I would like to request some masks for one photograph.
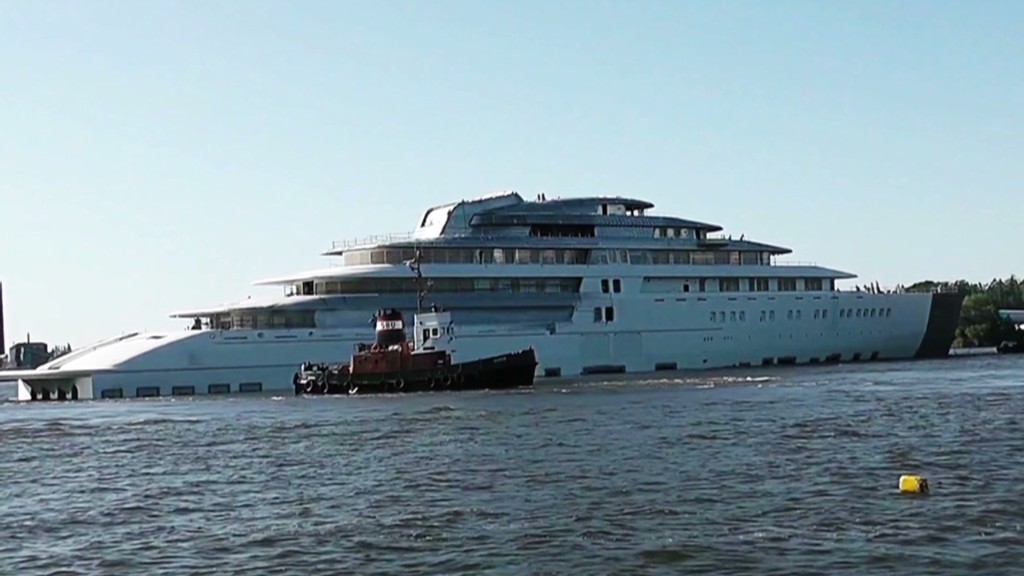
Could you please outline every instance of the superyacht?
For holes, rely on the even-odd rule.
[[[425,211],[414,232],[333,244],[323,255],[341,260],[336,265],[255,283],[283,289],[276,297],[171,314],[185,322],[184,330],[164,333],[133,333],[88,346],[32,370],[7,372],[0,379],[17,381],[20,400],[114,398],[291,391],[295,367],[304,362],[336,362],[345,359],[359,343],[373,339],[375,311],[394,307],[410,318],[423,304],[449,310],[453,327],[430,328],[451,341],[452,360],[458,362],[530,347],[536,349],[538,378],[610,373],[634,373],[756,365],[829,363],[941,357],[948,355],[960,313],[963,296],[945,293],[885,293],[879,290],[838,290],[836,281],[855,278],[853,274],[815,265],[779,262],[790,249],[726,235],[718,225],[651,213],[654,204],[637,198],[590,197],[526,200],[514,191],[436,206]],[[414,260],[429,281],[426,296],[410,269]]]

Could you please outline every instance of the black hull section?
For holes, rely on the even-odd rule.
[[[431,370],[355,374],[349,374],[346,367],[324,367],[296,374],[295,385],[295,395],[335,395],[426,392],[431,391],[456,391],[509,389],[533,386],[537,361],[533,348],[518,352],[490,357]]]
[[[919,359],[934,358],[944,358],[949,356],[949,351],[955,338],[965,295],[954,293],[933,293],[926,330],[918,349],[914,357]]]

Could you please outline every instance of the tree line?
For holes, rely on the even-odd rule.
[[[64,345],[56,345],[51,349],[50,354],[50,360],[66,355],[72,351],[71,345],[68,343]]]
[[[953,347],[987,347],[996,346],[1005,340],[1020,340],[1024,335],[1017,331],[1013,323],[1001,317],[997,312],[1001,309],[1024,310],[1024,283],[1013,275],[1006,279],[995,279],[987,283],[974,283],[963,280],[952,282],[923,281],[908,287],[906,291],[923,291],[942,290],[966,294]]]

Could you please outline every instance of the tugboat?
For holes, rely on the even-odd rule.
[[[435,309],[428,313],[415,314],[415,343],[412,347],[406,338],[404,320],[401,312],[394,309],[379,311],[376,315],[376,341],[371,345],[360,343],[349,363],[333,365],[304,363],[292,378],[296,395],[321,395],[500,389],[533,386],[537,362],[535,352],[530,348],[515,352],[455,364],[447,347],[454,341],[454,331],[449,312]]]
[[[335,365],[304,363],[293,376],[295,395],[321,395],[463,390],[504,389],[533,386],[537,361],[533,347],[515,352],[454,364],[449,347],[456,339],[450,312],[432,306],[429,313],[421,313],[426,289],[420,267],[420,254],[417,249],[415,258],[406,263],[416,275],[417,291],[417,312],[414,318],[415,343],[411,346],[407,339],[403,314],[396,309],[382,310],[375,315],[376,339],[372,345],[359,344],[349,363]]]

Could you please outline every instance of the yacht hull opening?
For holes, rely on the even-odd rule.
[[[18,400],[38,402],[55,401],[67,401],[92,399],[92,377],[48,378],[42,379],[24,378],[17,381],[17,396]]]

